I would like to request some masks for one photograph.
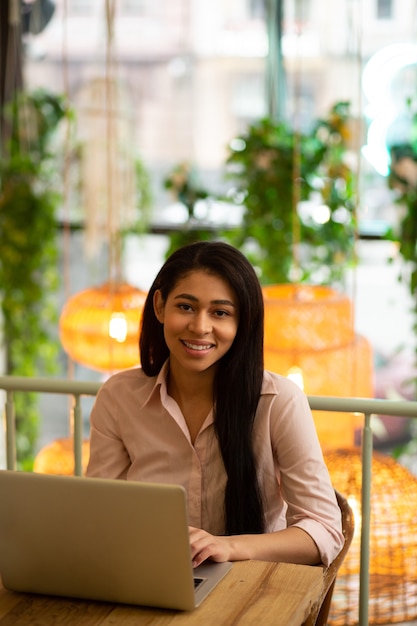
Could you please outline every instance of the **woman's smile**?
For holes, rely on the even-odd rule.
[[[199,344],[197,343],[184,340],[181,340],[183,344],[188,350],[200,352],[204,352],[208,351],[213,348],[214,348],[214,344],[209,344],[203,343],[205,344]]]

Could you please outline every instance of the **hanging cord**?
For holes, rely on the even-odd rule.
[[[359,239],[358,212],[361,202],[361,187],[362,161],[360,139],[362,135],[364,102],[364,98],[362,86],[362,44],[363,40],[362,23],[361,2],[357,0],[356,3],[357,12],[356,19],[352,21],[357,24],[356,53],[355,52],[357,67],[357,81],[356,85],[357,93],[357,100],[359,105],[358,122],[355,145],[352,147],[357,155],[356,164],[356,196],[353,210],[354,226],[353,272],[352,275],[352,295],[351,293],[352,306],[351,327],[352,335],[355,336],[356,318],[356,308],[358,287],[357,280],[357,273],[358,255],[357,251]],[[351,358],[351,390],[352,396],[356,391],[355,386],[355,382],[357,378],[357,358]]]
[[[292,247],[293,275],[297,277],[296,283],[299,283],[299,276],[301,272],[300,254],[301,234],[301,227],[298,213],[298,209],[301,193],[301,186],[302,182],[301,173],[301,141],[300,118],[300,100],[299,96],[301,91],[302,75],[300,45],[300,41],[302,33],[302,20],[301,7],[298,7],[298,14],[296,8],[295,23],[299,24],[297,32],[297,46],[296,57],[297,67],[295,71],[294,100],[295,104],[294,113],[294,120],[293,166],[292,209],[292,233],[293,243]],[[295,298],[297,296],[295,291]]]
[[[7,42],[4,86],[4,102],[7,103],[13,101],[23,87],[22,54],[22,35],[20,5],[20,0],[10,0],[9,4]],[[13,131],[13,124],[21,124],[25,120],[26,126],[29,122],[31,115],[24,115],[23,106],[15,108],[14,115],[18,115],[19,120],[13,119],[11,122],[12,126],[9,126],[10,122],[2,119],[3,128],[2,129],[2,150],[10,150],[9,141]],[[19,141],[23,142],[30,135],[27,133],[22,133],[19,137]]]
[[[70,123],[67,117],[66,120],[64,146],[63,186],[63,195],[62,199],[64,223],[63,228],[63,264],[64,286],[65,299],[69,299],[70,293],[70,239],[71,235],[70,224],[69,197],[69,180],[71,157],[71,140]],[[62,6],[62,59],[63,81],[64,86],[63,90],[66,101],[69,102],[69,87],[68,64],[68,33],[67,29],[68,5],[68,0],[64,0]]]
[[[87,256],[91,258],[104,248],[108,254],[107,265],[111,281],[120,282],[121,273],[122,228],[134,225],[136,221],[137,195],[137,183],[136,162],[134,154],[135,138],[133,126],[133,112],[129,105],[129,97],[117,75],[114,49],[117,18],[116,1],[107,0],[103,4],[101,17],[103,24],[103,58],[99,76],[85,85],[82,94],[85,104],[84,117],[80,122],[80,127],[84,133],[80,166],[82,179],[83,198],[86,216],[85,221],[85,248]]]
[[[109,257],[108,261],[109,287],[109,294],[112,299],[121,281],[121,243],[120,220],[116,218],[116,208],[118,218],[120,214],[120,207],[115,207],[116,187],[120,181],[114,158],[117,144],[115,122],[118,113],[116,85],[114,81],[114,63],[113,52],[114,36],[115,0],[106,0],[106,68],[105,91],[105,103],[104,107],[105,113],[107,139],[106,150],[107,200],[107,221]],[[114,345],[109,336],[108,347],[111,362],[113,362]],[[120,194],[116,194],[119,201],[120,201]]]
[[[120,194],[116,194],[119,181],[114,157],[117,144],[116,137],[117,93],[114,78],[114,57],[113,53],[115,12],[116,4],[115,0],[106,0],[106,70],[105,93],[105,104],[107,143],[106,173],[107,177],[107,225],[109,240],[109,278],[111,290],[121,281],[121,241],[120,224],[117,218],[119,207],[114,207],[115,197],[120,198]]]
[[[64,154],[63,173],[63,191],[62,195],[63,217],[63,228],[62,232],[63,240],[63,273],[64,295],[66,302],[70,298],[71,292],[71,278],[70,274],[71,260],[70,256],[71,240],[70,215],[69,200],[69,184],[71,157],[71,142],[70,121],[66,117],[65,122]],[[62,6],[62,45],[61,52],[63,76],[63,91],[67,102],[69,102],[69,96],[68,53],[68,0],[64,0]],[[74,362],[69,356],[67,359],[67,379],[74,379]],[[73,419],[72,421],[73,402],[71,398],[68,398],[68,403],[70,419],[70,427],[71,435],[73,435]]]

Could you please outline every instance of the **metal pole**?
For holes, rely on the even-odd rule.
[[[266,5],[266,24],[268,40],[268,51],[266,67],[266,87],[267,115],[272,119],[278,121],[285,119],[285,77],[283,64],[282,47],[283,0],[267,0]]]
[[[362,517],[361,532],[360,567],[359,594],[359,626],[368,626],[369,615],[369,608],[368,604],[369,594],[370,554],[370,528],[371,506],[371,485],[372,463],[373,442],[371,426],[370,427],[371,414],[366,412],[364,424],[362,443],[362,494],[361,513]]]
[[[73,434],[74,456],[74,475],[78,476],[82,476],[83,472],[82,463],[82,443],[83,439],[82,416],[81,404],[79,395],[74,395],[73,416],[72,414],[73,422]]]
[[[16,438],[15,415],[15,408],[13,395],[13,391],[6,391],[6,398],[5,412],[6,418],[6,465],[8,470],[16,470],[17,465],[16,458]]]

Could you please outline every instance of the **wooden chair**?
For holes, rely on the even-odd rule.
[[[324,572],[324,581],[322,593],[320,600],[313,606],[310,615],[302,626],[325,626],[327,623],[334,588],[338,571],[347,553],[353,538],[354,530],[354,519],[353,512],[346,498],[336,490],[336,496],[342,515],[342,528],[345,541],[341,551],[334,560]]]

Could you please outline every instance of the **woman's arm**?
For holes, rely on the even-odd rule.
[[[207,558],[218,560],[236,560],[255,559],[310,564],[322,563],[327,566],[331,563],[343,545],[340,510],[323,457],[309,405],[305,394],[289,380],[267,372],[266,383],[259,403],[254,429],[254,447],[260,486],[264,502],[265,534],[230,536],[214,536],[195,528],[190,528],[190,538],[193,560],[198,563]],[[285,510],[285,523],[281,512],[277,518],[277,511]]]
[[[119,432],[117,420],[117,408],[114,396],[109,390],[107,386],[103,385],[98,394],[90,416],[90,456],[87,468],[86,475],[90,477],[96,477],[122,479],[126,478],[127,471],[130,465],[130,459]]]
[[[275,380],[280,393],[270,401],[270,436],[280,493],[287,506],[286,514],[287,530],[294,528],[304,531],[316,547],[320,556],[318,561],[328,566],[334,559],[342,547],[344,539],[342,533],[341,512],[337,502],[335,492],[323,456],[311,411],[305,394],[291,381],[280,377]],[[277,529],[269,527],[270,532]]]
[[[315,543],[309,534],[302,529],[295,526],[271,533],[248,535],[224,536],[214,536],[200,529],[190,527],[189,532],[193,566],[197,566],[205,560],[210,559],[220,562],[253,559],[258,560],[296,563],[314,565],[321,562],[319,551]]]

